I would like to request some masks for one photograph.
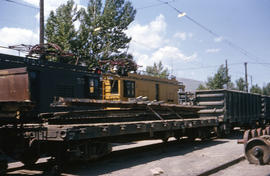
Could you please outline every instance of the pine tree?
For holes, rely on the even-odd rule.
[[[101,0],[90,0],[86,12],[83,8],[81,11],[81,24],[79,32],[79,37],[82,42],[80,53],[82,59],[85,63],[91,67],[97,64],[98,60],[106,59],[113,59],[129,55],[124,50],[125,48],[126,50],[131,39],[124,32],[127,28],[130,23],[134,20],[136,11],[132,6],[130,2],[125,2],[125,0],[106,0],[103,8]]]
[[[146,74],[152,76],[163,78],[168,78],[169,74],[169,72],[167,68],[164,69],[162,62],[161,61],[157,64],[156,65],[155,61],[153,66],[147,66],[146,69]]]
[[[251,93],[255,93],[262,94],[263,92],[261,88],[256,84],[257,85],[253,85],[250,90]]]
[[[64,51],[73,53],[81,64],[86,64],[89,68],[97,66],[99,60],[118,59],[133,59],[133,57],[128,54],[126,50],[131,39],[125,33],[129,24],[134,20],[136,11],[132,6],[131,2],[123,0],[106,0],[103,6],[103,0],[89,0],[89,2],[86,10],[84,9],[77,10],[73,0],[69,0],[66,4],[62,5],[54,12],[52,11],[48,19],[45,31],[47,42],[54,43],[60,46]],[[65,59],[53,58],[53,60],[71,63],[75,63],[77,59]],[[75,31],[75,22],[79,22],[79,30]]]
[[[216,74],[215,73],[214,77],[209,77],[207,83],[206,82],[207,88],[212,89],[223,89],[225,86],[225,84],[230,83],[230,79],[231,79],[229,75],[227,78],[226,73],[226,68],[222,65],[221,65],[218,70]]]
[[[203,84],[199,84],[199,85],[196,90],[207,90],[207,86],[206,88]]]
[[[51,11],[48,19],[47,22],[45,30],[45,34],[47,42],[50,43],[57,44],[64,52],[75,53],[75,49],[74,47],[76,44],[76,36],[77,34],[75,29],[74,22],[77,18],[78,17],[77,8],[74,4],[74,0],[70,0],[64,5],[59,6],[56,11],[57,12]],[[57,61],[59,61],[67,63],[74,63],[76,62],[75,58],[70,58],[50,57],[49,59]]]
[[[269,83],[265,86],[263,86],[263,90],[262,91],[264,95],[270,95],[270,83]]]
[[[236,81],[237,90],[244,91],[245,89],[245,84],[246,86],[244,79],[242,78],[240,78],[237,80]]]

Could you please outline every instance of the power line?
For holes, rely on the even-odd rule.
[[[215,68],[219,67],[221,65],[210,65],[208,66],[195,67],[180,69],[183,70],[198,70],[202,69]],[[150,47],[144,44],[133,39],[132,41],[136,43],[141,45],[150,50],[152,50],[155,48],[150,48]],[[228,66],[241,65],[244,63],[242,62],[243,63],[237,62],[239,63],[234,63],[228,64]]]
[[[216,68],[220,66],[221,65],[210,65],[208,66],[195,67],[180,69],[183,70],[197,70],[201,69]],[[242,63],[231,63],[233,64],[228,64],[228,66],[237,65],[244,64]]]
[[[187,15],[183,12],[178,9],[170,4],[170,3],[159,0],[156,0],[164,4],[165,5],[166,5],[173,9],[178,13],[181,14],[185,14],[184,17],[185,17],[189,20],[193,22],[195,24],[202,28],[202,29],[206,31],[215,37],[221,37],[220,35],[203,25],[194,19]],[[224,42],[229,46],[237,50],[244,55],[256,61],[257,63],[259,58],[259,57],[256,56],[252,54],[243,48],[230,41],[227,39],[223,39],[222,41]]]
[[[256,63],[249,62],[247,63],[251,64],[264,65],[270,65],[270,63],[260,63],[256,62]]]
[[[162,2],[160,3],[158,3],[146,6],[137,8],[137,10],[139,10],[149,8],[155,7],[163,5],[166,5]],[[170,3],[176,1],[174,0],[170,0],[172,1],[167,1],[167,3]]]
[[[243,72],[238,72],[230,71],[230,75],[233,75],[239,77],[239,76],[243,78],[245,73]],[[250,76],[249,73],[248,76]]]
[[[1,0],[4,1],[16,4],[22,6],[34,9],[39,10],[39,8],[32,6],[22,3],[16,1],[10,0]]]
[[[154,4],[147,6],[137,8],[137,10],[145,9],[148,8],[160,6],[165,4],[161,3],[156,3],[158,4]]]

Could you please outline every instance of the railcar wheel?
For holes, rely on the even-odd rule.
[[[266,132],[266,130],[264,128],[262,131],[262,135],[267,135]]]
[[[37,140],[34,139],[30,141],[29,146],[29,147],[25,149],[23,153],[21,155],[19,159],[24,165],[29,166],[30,166],[36,163],[36,162],[39,158],[40,154],[39,156],[39,144]]]
[[[39,157],[37,154],[29,149],[27,149],[27,151],[26,149],[22,155],[21,154],[20,161],[26,166],[30,166],[34,164],[35,164]]]
[[[160,139],[165,143],[167,143],[170,137],[175,135],[172,135],[168,132],[166,132],[162,134]]]
[[[268,126],[264,129],[266,130],[266,135],[270,135],[270,126]]]
[[[258,134],[256,129],[252,129],[251,132],[252,138],[258,137]]]
[[[258,136],[262,136],[263,134],[262,133],[262,129],[260,128],[258,128],[257,131]]]
[[[229,135],[231,131],[231,125],[228,121],[227,123],[221,123],[218,128],[217,132],[217,136],[220,138],[223,138]]]
[[[251,139],[252,138],[251,131],[250,130],[246,130],[244,133],[243,139],[245,143]]]
[[[209,140],[211,137],[211,130],[206,128],[202,128],[198,130],[198,137],[202,140]]]
[[[270,149],[268,145],[266,140],[261,138],[254,138],[249,141],[245,147],[245,155],[248,161],[252,164],[259,164],[261,165],[268,164],[270,160]]]
[[[175,136],[175,139],[180,142],[182,138],[179,136]]]
[[[162,138],[162,142],[164,143],[167,143],[169,138],[170,137],[164,137],[166,138]]]
[[[198,136],[198,131],[194,130],[194,131],[191,129],[190,128],[187,132],[187,135],[188,139],[186,140],[190,141],[194,141]]]
[[[8,163],[6,159],[2,160],[0,162],[0,176],[2,176],[6,175],[6,172],[8,167]]]
[[[49,175],[56,176],[60,176],[62,171],[62,170],[61,166],[60,166],[56,164],[53,166],[52,166],[51,170],[49,174]]]

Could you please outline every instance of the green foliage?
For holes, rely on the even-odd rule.
[[[153,66],[147,66],[146,69],[146,74],[152,76],[163,78],[168,78],[169,74],[169,72],[167,68],[164,69],[164,68],[161,61],[157,64],[156,65],[155,61]]]
[[[263,92],[261,88],[256,84],[257,85],[253,85],[250,90],[251,93],[255,93],[262,94]]]
[[[206,88],[203,84],[200,84],[196,90],[207,90],[207,86]]]
[[[136,11],[132,6],[131,2],[123,0],[89,0],[89,2],[86,10],[84,9],[77,10],[74,6],[74,0],[69,0],[66,4],[59,7],[55,12],[51,12],[45,29],[46,33],[47,41],[57,44],[66,51],[72,52],[78,59],[80,64],[85,64],[89,67],[93,67],[97,66],[99,60],[118,59],[131,57],[127,54],[126,50],[131,39],[124,32],[135,17]],[[74,26],[75,22],[79,22],[79,29],[76,31]]]
[[[78,51],[82,61],[91,67],[92,66],[96,66],[99,60],[104,60],[120,58],[126,58],[128,55],[125,50],[128,48],[128,45],[131,39],[124,32],[127,28],[129,24],[133,21],[135,17],[136,11],[132,6],[130,2],[125,2],[125,0],[106,0],[103,8],[102,0],[90,0],[88,6],[86,10],[82,9],[80,11],[80,21],[79,38],[82,42],[79,46]]]
[[[207,88],[212,89],[221,89],[225,88],[225,84],[230,83],[230,78],[231,80],[230,76],[226,77],[226,68],[222,65],[221,65],[218,70],[216,74],[215,73],[214,77],[209,77],[207,83],[206,82]]]
[[[234,83],[230,81],[229,83],[228,81],[228,89],[233,90],[235,90],[236,89]]]
[[[267,84],[267,85],[263,87],[262,92],[264,95],[270,95],[270,83]]]
[[[77,33],[75,29],[74,22],[75,21],[76,21],[78,16],[77,11],[77,7],[74,7],[74,2],[73,0],[69,0],[66,5],[61,5],[61,6],[57,8],[56,12],[51,11],[46,25],[45,32],[46,39],[48,43],[52,43],[56,44],[61,47],[61,49],[65,52],[74,53],[75,51],[76,37]],[[59,61],[67,63],[75,63],[75,59],[73,58],[56,58],[50,57],[49,59],[57,61]]]
[[[236,87],[237,85],[236,89],[242,91],[246,90],[245,89],[245,84],[246,86],[244,79],[242,78],[238,78],[240,79],[236,80]]]

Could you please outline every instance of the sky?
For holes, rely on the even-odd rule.
[[[142,70],[147,66],[152,66],[154,62],[161,61],[171,74],[177,77],[193,79],[201,81],[207,81],[207,78],[214,75],[221,64],[225,64],[225,59],[228,62],[229,74],[234,82],[245,74],[244,66],[244,62],[247,62],[248,77],[249,84],[264,86],[270,81],[270,0],[194,0],[131,0],[132,4],[137,11],[135,19],[130,25],[126,32],[132,39],[128,52],[132,54]],[[0,46],[6,47],[11,45],[24,44],[37,44],[39,39],[39,0],[0,0]],[[58,6],[66,2],[66,0],[45,0],[45,15],[46,19],[51,10],[55,10]],[[87,6],[88,0],[74,0],[79,7],[83,7]],[[18,55],[18,52],[0,48],[0,52]],[[186,16],[178,17],[184,12]]]

